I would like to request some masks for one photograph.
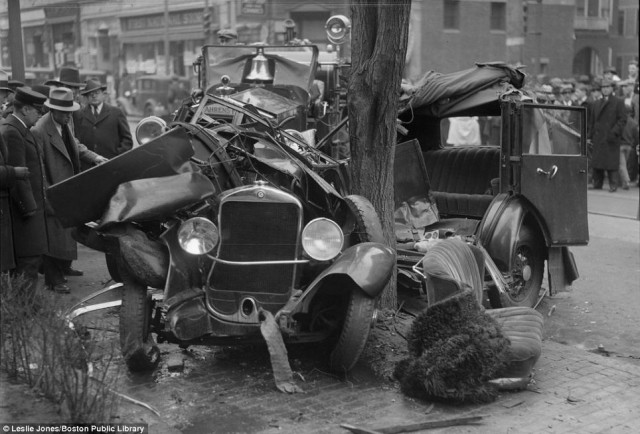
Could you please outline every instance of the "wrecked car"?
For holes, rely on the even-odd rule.
[[[48,194],[58,217],[66,227],[77,227],[77,239],[88,247],[104,252],[112,277],[123,285],[119,324],[122,354],[130,370],[151,370],[159,363],[158,341],[182,345],[239,345],[266,342],[271,352],[285,346],[279,344],[322,343],[324,351],[319,352],[333,371],[344,373],[353,367],[364,348],[376,314],[376,304],[395,267],[395,252],[384,244],[380,221],[372,205],[362,196],[340,194],[338,190],[344,167],[315,148],[277,116],[284,103],[279,91],[268,84],[246,88],[247,101],[206,93],[186,104],[170,127],[153,117],[142,121],[135,132],[141,145],[105,163],[50,187]],[[82,307],[83,313],[107,306]],[[86,205],[81,209],[74,205],[80,200]]]
[[[423,254],[419,248],[426,236],[460,236],[484,249],[488,274],[485,284],[491,307],[514,306],[534,307],[544,294],[541,290],[546,265],[549,291],[562,291],[578,277],[578,271],[569,246],[588,244],[587,197],[586,112],[582,107],[539,104],[524,87],[525,75],[517,69],[502,63],[484,63],[463,71],[447,74],[429,72],[401,98],[399,119],[400,123],[395,165],[395,207],[408,217],[400,220],[398,257],[400,279],[410,285],[423,281],[416,266]],[[449,119],[454,117],[475,117],[484,123],[487,133],[479,145],[450,146],[446,144]]]

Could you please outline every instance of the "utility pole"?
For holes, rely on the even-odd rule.
[[[170,47],[169,38],[169,17],[168,0],[164,0],[164,41],[165,63],[165,75],[170,76],[170,58],[169,51]]]
[[[9,45],[11,65],[11,78],[16,80],[25,81],[25,71],[23,45],[21,20],[20,1],[18,0],[8,0],[9,37]]]
[[[537,0],[538,4],[537,19],[537,25],[538,29],[537,34],[537,60],[538,64],[537,69],[538,74],[542,74],[543,70],[542,65],[542,17],[542,0]]]
[[[213,40],[212,36],[212,30],[211,26],[212,22],[212,18],[211,9],[209,4],[209,0],[205,0],[204,5],[203,21],[203,25],[204,39],[205,45],[211,44]],[[222,26],[219,27],[222,28]]]

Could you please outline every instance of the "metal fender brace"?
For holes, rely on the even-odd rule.
[[[550,295],[563,291],[575,281],[579,277],[579,273],[577,267],[573,254],[566,245],[561,247],[551,246],[548,251],[548,271],[549,291]]]

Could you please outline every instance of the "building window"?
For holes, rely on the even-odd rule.
[[[102,62],[109,62],[111,58],[111,42],[109,36],[109,29],[99,29],[98,34],[98,42],[100,47],[101,57]]]
[[[498,2],[491,2],[490,29],[493,30],[503,31],[506,30],[506,3]]]
[[[610,0],[576,0],[576,16],[582,17],[601,18],[609,18]]]
[[[638,36],[638,9],[633,9],[629,8],[627,9],[620,9],[618,13],[618,34],[623,35],[629,37]]]
[[[460,2],[456,0],[444,0],[444,29],[448,29],[459,30],[460,26]]]
[[[330,16],[330,12],[291,12],[290,14],[292,19],[296,25],[295,30],[297,39],[307,39],[313,43],[322,43],[326,42],[326,32],[324,27],[326,22]]]

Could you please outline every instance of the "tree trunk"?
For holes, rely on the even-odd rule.
[[[351,57],[352,66],[347,95],[351,159],[350,166],[353,192],[369,199],[379,214],[388,244],[395,249],[395,241],[393,211],[394,205],[393,171],[398,99],[406,56],[411,0],[401,0],[390,2],[386,0],[351,0],[351,11],[353,27]],[[382,295],[382,307],[396,308],[397,303],[396,272]]]

